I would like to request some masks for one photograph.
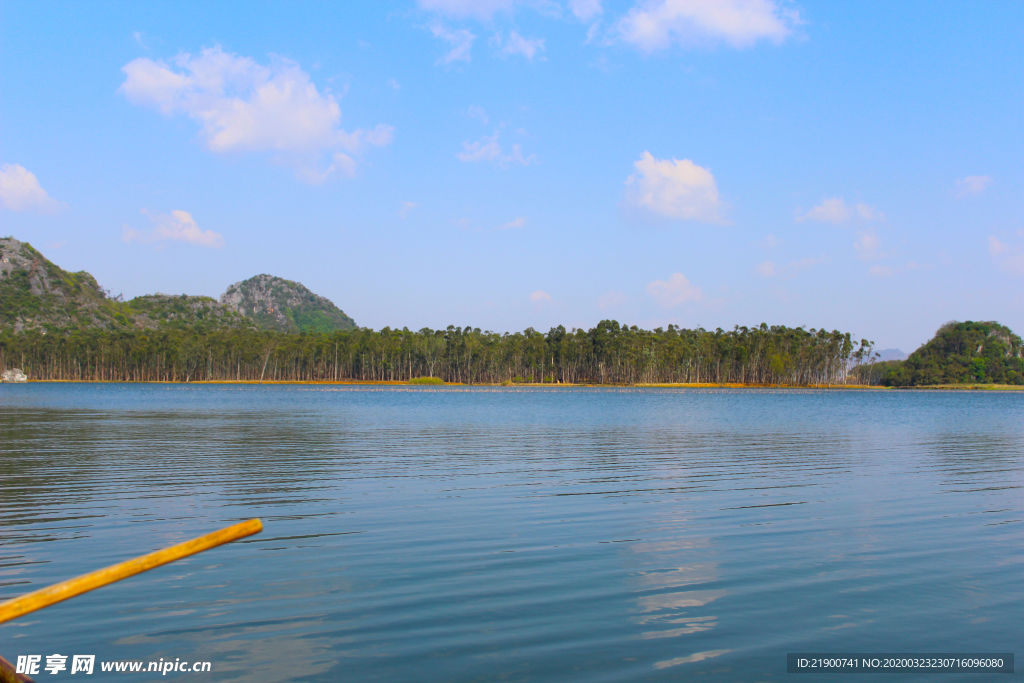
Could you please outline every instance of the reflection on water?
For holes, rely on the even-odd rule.
[[[523,390],[402,388],[65,385],[2,385],[0,391],[0,596],[9,597],[257,515],[265,521],[265,532],[0,626],[1,654],[89,653],[101,660],[178,658],[214,662],[204,681],[665,681],[693,675],[709,681],[781,680],[787,651],[1012,651],[1020,639],[1024,447],[1020,394],[690,390]]]

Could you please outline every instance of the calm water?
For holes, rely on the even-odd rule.
[[[294,386],[0,385],[0,595],[6,598],[252,517],[264,519],[264,533],[165,567],[0,626],[0,654],[96,654],[98,660],[210,660],[211,674],[168,674],[168,678],[227,681],[775,681],[784,679],[788,651],[1015,651],[1024,655],[1024,393],[748,391],[736,390],[517,390]],[[993,675],[945,674],[899,680],[992,680]],[[106,675],[116,680],[160,680],[150,674]]]

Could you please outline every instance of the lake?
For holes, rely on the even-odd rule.
[[[991,392],[319,386],[0,384],[0,594],[4,599],[253,517],[264,520],[263,533],[131,578],[0,626],[0,655],[95,654],[99,660],[210,660],[212,673],[133,674],[124,680],[307,681],[778,681],[786,678],[786,652],[1014,652],[1024,637],[1024,393]],[[899,680],[992,680],[992,674],[904,674]],[[796,680],[847,680],[837,673]]]

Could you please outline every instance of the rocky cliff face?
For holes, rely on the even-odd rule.
[[[326,332],[357,329],[354,321],[329,300],[312,292],[302,284],[266,274],[261,274],[247,280],[231,285],[220,298],[220,303],[245,316],[254,320],[260,328],[291,332]]]
[[[86,272],[70,273],[57,267],[29,244],[8,237],[0,239],[0,328],[12,328],[17,332],[28,329],[64,328],[74,326],[113,328],[129,323],[127,319],[117,319],[120,312],[118,303],[108,298],[93,276]]]

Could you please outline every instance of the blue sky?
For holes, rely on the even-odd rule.
[[[761,323],[837,328],[910,352],[949,319],[995,319],[1024,332],[1024,52],[1022,3],[844,3],[713,0],[429,0],[389,3],[31,3],[0,1],[0,233],[29,241],[64,269],[90,271],[110,290],[128,297],[155,292],[219,295],[231,283],[264,272],[300,281],[370,328],[466,325],[499,331],[591,326],[605,317],[648,328],[670,324],[710,328]]]

